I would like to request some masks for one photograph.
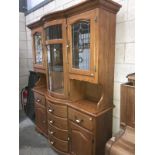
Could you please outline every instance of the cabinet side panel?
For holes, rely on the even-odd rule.
[[[103,114],[98,117],[97,116],[96,123],[96,130],[95,137],[96,135],[95,143],[96,147],[95,148],[94,155],[104,155],[105,153],[105,145],[108,140],[112,137],[112,109]]]
[[[121,87],[121,124],[120,124],[123,129],[126,125],[133,127],[134,129],[135,125],[135,88],[133,86],[129,86],[125,84],[122,84]]]
[[[106,11],[100,8],[99,11],[99,51],[99,83],[103,85],[103,103],[106,104],[112,104],[113,100],[113,93],[114,75],[114,67],[115,49],[115,37],[116,19],[116,15],[112,13]]]

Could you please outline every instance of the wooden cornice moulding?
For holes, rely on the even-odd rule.
[[[31,29],[41,26],[46,22],[48,22],[48,21],[62,18],[66,18],[76,14],[84,12],[90,10],[94,8],[98,8],[101,7],[105,10],[112,13],[116,14],[119,10],[121,7],[121,5],[117,3],[112,1],[113,0],[87,0],[84,2],[82,2],[78,4],[63,10],[58,11],[50,13],[47,14],[42,17],[41,18],[41,19],[32,23],[27,25],[27,27]]]

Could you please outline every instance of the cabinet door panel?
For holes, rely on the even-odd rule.
[[[36,117],[35,118],[36,126],[46,134],[47,134],[47,124],[46,113],[46,109],[44,107],[40,106],[36,103],[35,106],[35,115]]]
[[[34,64],[35,70],[39,69],[41,69],[37,71],[41,72],[39,71],[43,69],[45,69],[45,56],[43,44],[43,31],[41,27],[40,27],[38,28],[37,28],[32,31],[33,41],[33,52],[34,62],[33,60]]]
[[[54,92],[57,93],[63,94],[64,92],[64,74],[63,57],[63,51],[62,44],[50,44],[52,45],[47,45],[48,61],[47,66],[48,64],[48,81],[49,79],[48,84],[49,84],[48,86],[49,90]]]
[[[71,138],[70,149],[71,155],[92,155],[93,141],[93,135],[88,131],[81,127],[70,121],[70,133]]]
[[[69,51],[69,66],[70,78],[87,81],[94,82],[96,81],[96,61],[97,53],[95,46],[97,45],[95,44],[96,38],[95,40],[96,34],[95,32],[96,28],[96,24],[95,20],[96,14],[96,10],[91,10],[93,11],[89,11],[84,14],[80,14],[69,18],[67,20],[68,27],[68,31],[69,47],[68,45]],[[77,75],[79,76],[75,76],[75,74]]]
[[[68,70],[66,63],[68,58],[67,56],[66,49],[66,20],[64,19],[60,19],[56,20],[53,20],[45,23],[44,25],[45,31],[44,30],[45,38],[46,51],[47,71],[47,80],[48,90],[52,96],[60,98],[65,98],[65,96],[68,96],[67,89],[68,85],[66,84],[68,83],[67,78],[68,75],[66,73]]]

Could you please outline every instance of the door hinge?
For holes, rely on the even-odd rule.
[[[97,22],[97,16],[95,16],[94,21]]]
[[[94,143],[94,139],[92,139],[92,143]]]

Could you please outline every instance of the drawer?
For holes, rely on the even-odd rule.
[[[63,152],[68,152],[68,141],[63,141],[59,139],[57,139],[57,138],[53,136],[49,136],[49,143],[54,147],[59,150]]]
[[[68,128],[67,119],[65,118],[61,118],[52,114],[48,114],[48,124],[51,125],[52,125],[59,128],[63,130],[67,130]]]
[[[94,120],[93,117],[92,117],[88,115],[78,111],[71,108],[69,108],[69,119],[78,124],[81,126],[82,126],[87,129],[89,130],[93,130],[93,124]]]
[[[39,93],[34,92],[35,103],[36,102],[40,104],[45,106],[45,97],[44,96],[39,94]]]
[[[68,130],[62,130],[58,128],[53,126],[54,125],[49,125],[48,130],[49,135],[52,135],[59,139],[64,140],[66,140],[67,142],[68,138]]]
[[[51,113],[55,115],[60,117],[67,118],[67,106],[65,105],[59,105],[48,101],[47,103],[48,103],[47,109],[48,107],[48,113]]]

